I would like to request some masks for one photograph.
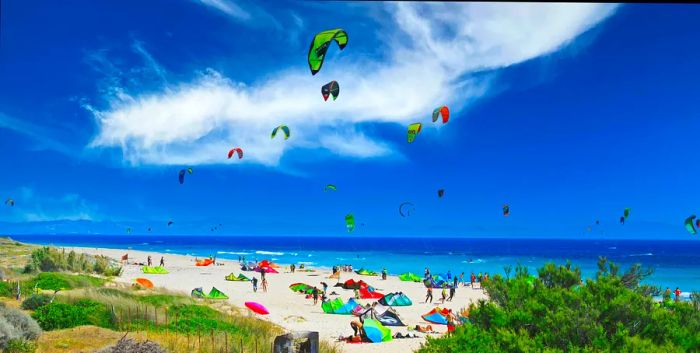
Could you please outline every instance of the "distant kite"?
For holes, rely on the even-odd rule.
[[[339,94],[339,84],[335,81],[330,81],[330,82],[322,86],[321,92],[324,100],[326,102],[330,95],[333,99],[335,101]]]
[[[415,139],[418,134],[420,133],[422,125],[421,123],[413,123],[408,126],[408,129],[407,133],[408,135],[407,139],[408,143],[412,143]]]
[[[348,232],[352,232],[354,230],[355,226],[355,222],[354,215],[351,213],[350,213],[345,216],[346,227]]]
[[[433,112],[432,117],[432,121],[435,122],[441,117],[442,117],[442,123],[445,124],[449,121],[450,112],[447,106],[443,106],[436,108]]]
[[[235,152],[236,153],[238,154],[238,158],[241,159],[243,158],[243,150],[239,147],[237,147],[230,150],[229,149],[228,155],[228,159],[231,159]]]
[[[275,127],[272,132],[271,134],[271,138],[275,138],[275,137],[279,130],[282,130],[285,136],[285,140],[287,140],[290,136],[290,129],[285,125],[280,125],[276,127]]]

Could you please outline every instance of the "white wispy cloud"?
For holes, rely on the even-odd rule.
[[[251,18],[250,14],[237,5],[235,2],[227,0],[197,0],[202,4],[213,8],[226,14],[242,20],[248,20]]]
[[[326,149],[338,155],[354,158],[381,156],[392,153],[391,143],[373,139],[358,128],[358,123],[383,122],[402,124],[428,120],[433,108],[440,104],[449,104],[455,111],[488,92],[489,81],[476,73],[495,70],[554,52],[613,13],[616,5],[602,4],[512,4],[398,3],[387,6],[395,25],[393,38],[385,38],[389,60],[348,60],[352,53],[352,32],[348,46],[342,54],[337,55],[337,48],[332,47],[321,72],[312,77],[307,70],[296,69],[280,72],[252,85],[246,85],[208,69],[192,81],[170,85],[158,93],[129,94],[116,87],[105,109],[93,109],[99,132],[90,146],[121,148],[127,161],[134,164],[197,164],[226,162],[224,154],[232,145],[246,149],[246,156],[242,162],[276,165],[287,150],[297,147]],[[325,102],[321,99],[320,86],[332,78],[340,82],[341,90],[337,101]],[[287,141],[269,138],[270,129],[283,123],[290,126],[293,136]]]
[[[33,188],[27,187],[21,187],[21,188],[7,192],[15,201],[15,206],[9,208],[4,212],[0,218],[1,221],[22,222],[34,222],[68,220],[72,221],[79,220],[94,220],[99,218],[97,211],[97,206],[89,202],[76,193],[68,193],[60,195],[47,195],[36,192]]]

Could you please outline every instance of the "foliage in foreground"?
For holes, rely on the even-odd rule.
[[[52,330],[70,328],[85,325],[92,325],[107,328],[115,328],[114,320],[109,309],[103,304],[88,300],[83,300],[70,304],[55,302],[38,308],[32,315],[44,330]]]
[[[538,279],[530,281],[526,268],[518,266],[515,278],[505,279],[498,275],[483,285],[491,301],[481,301],[470,306],[469,323],[458,327],[452,336],[429,340],[418,352],[423,353],[513,352],[518,353],[543,352],[549,353],[572,352],[580,353],[609,352],[649,353],[700,352],[700,311],[689,303],[674,303],[671,308],[662,307],[654,303],[649,293],[654,291],[648,287],[640,285],[641,280],[652,272],[643,270],[637,264],[620,276],[618,267],[602,258],[596,279],[580,284],[580,270],[567,265],[561,267],[550,262],[538,270]]]
[[[5,352],[33,352],[35,346],[34,341],[41,335],[42,331],[38,324],[30,317],[21,311],[11,308],[6,307],[4,304],[0,303],[0,351]]]

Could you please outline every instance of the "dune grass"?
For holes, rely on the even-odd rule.
[[[82,326],[79,327],[61,330],[49,331],[45,332],[38,340],[38,347],[36,353],[67,353],[90,352],[98,350],[106,346],[116,343],[125,334],[111,330],[93,326]]]

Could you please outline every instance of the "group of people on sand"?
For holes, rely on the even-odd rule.
[[[663,300],[666,301],[671,299],[671,296],[673,292],[675,302],[679,302],[681,299],[681,295],[682,293],[678,286],[672,293],[669,287],[667,287],[663,295]]]
[[[333,269],[333,274],[335,274],[340,271],[345,272],[352,272],[353,270],[353,269],[352,265],[335,265],[337,266],[333,266],[332,271]]]
[[[268,284],[264,271],[261,271],[261,278],[260,283],[261,281],[261,287],[263,292],[267,292]],[[257,287],[258,281],[257,277],[253,276],[251,280],[254,292],[257,292]]]
[[[152,265],[152,257],[149,255],[147,258],[147,266],[151,267]],[[159,264],[160,267],[164,267],[165,265],[164,258],[165,257],[161,256]]]

